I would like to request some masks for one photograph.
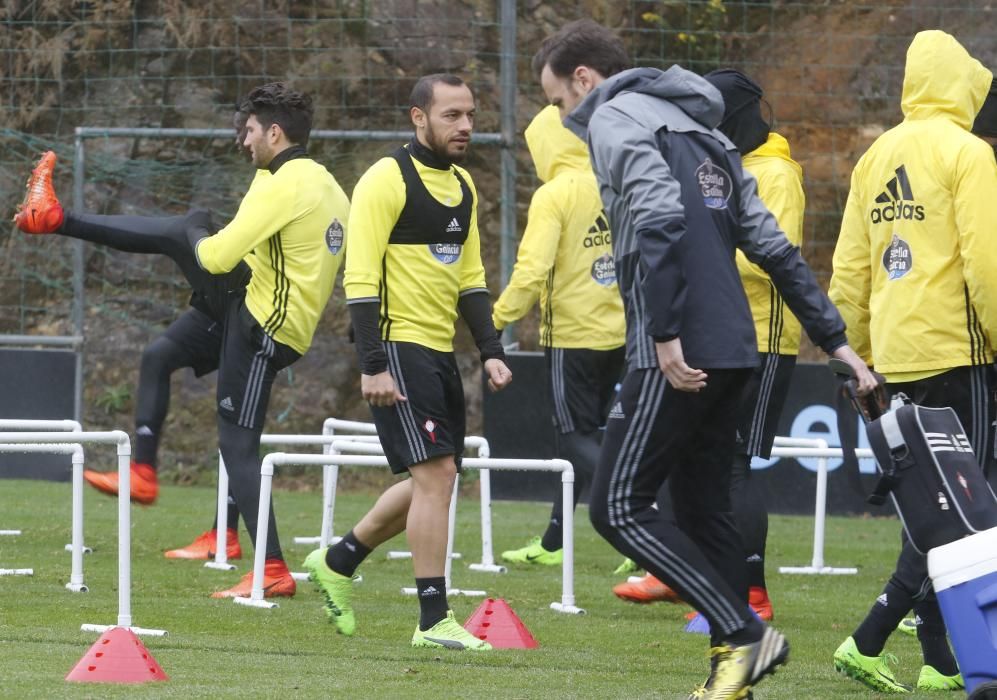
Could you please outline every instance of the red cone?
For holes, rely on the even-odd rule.
[[[487,641],[495,648],[521,648],[528,649],[537,648],[539,644],[520,619],[503,599],[487,598],[465,622],[464,627],[477,638]]]
[[[112,683],[138,683],[169,680],[157,662],[134,633],[129,629],[122,627],[114,627],[103,633],[66,677],[66,681]]]

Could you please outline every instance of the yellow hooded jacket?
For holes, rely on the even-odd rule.
[[[774,216],[789,241],[797,247],[802,245],[805,200],[801,166],[791,158],[789,145],[785,138],[774,132],[770,132],[767,141],[743,158],[743,167],[757,180],[759,197]],[[759,352],[790,355],[798,355],[801,333],[801,325],[782,300],[770,278],[760,267],[748,261],[744,253],[737,249],[736,260],[739,274],[749,302],[755,326]]]
[[[993,358],[993,341],[997,332],[997,228],[991,216],[997,197],[997,175],[990,146],[968,132],[994,77],[952,37],[941,31],[918,32],[908,50],[902,94],[903,122],[880,136],[856,164],[834,257],[830,296],[847,323],[849,340],[854,349],[890,381],[914,381],[956,367],[989,363]]]
[[[550,106],[539,112],[524,133],[539,177],[544,183],[533,195],[528,214],[528,222],[519,247],[517,261],[508,285],[494,305],[493,318],[496,327],[501,329],[525,315],[539,297],[541,314],[540,344],[547,347],[607,350],[622,346],[625,341],[625,323],[622,300],[617,285],[611,247],[611,235],[585,144],[561,124],[556,107]]]

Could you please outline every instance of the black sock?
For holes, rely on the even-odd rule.
[[[337,544],[330,546],[327,551],[325,560],[328,567],[335,572],[351,578],[360,564],[368,556],[372,550],[358,540],[351,529]]]
[[[751,621],[747,623],[743,629],[738,631],[727,637],[724,641],[730,644],[738,646],[757,642],[763,637],[765,627],[762,622],[752,616]]]
[[[563,545],[563,537],[562,522],[559,513],[556,517],[553,513],[547,528],[541,539],[541,545],[547,552],[553,552],[562,549]]]
[[[918,619],[917,634],[922,650],[924,664],[932,666],[940,673],[947,676],[952,676],[959,672],[958,665],[949,647],[945,625],[936,599],[932,596],[930,600],[921,601],[914,606],[914,612]]]
[[[858,628],[852,635],[859,653],[865,656],[880,656],[889,636],[910,609],[912,602],[910,596],[891,580],[886,585],[867,615]]]
[[[447,599],[445,577],[435,577],[431,578],[416,578],[416,585],[420,606],[420,618],[419,627],[421,631],[426,631],[445,618],[449,609]]]

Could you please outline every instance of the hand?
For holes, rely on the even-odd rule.
[[[398,391],[393,378],[387,370],[375,375],[361,374],[361,389],[363,398],[373,406],[388,407],[394,405],[396,401],[407,401],[407,398]]]
[[[484,365],[484,369],[488,377],[488,384],[491,391],[496,392],[505,388],[512,380],[512,374],[506,364],[501,360],[493,358],[485,361]]]
[[[688,392],[697,392],[706,386],[707,374],[702,370],[690,368],[685,362],[681,344],[679,337],[668,341],[655,343],[659,367],[671,386],[675,389]]]
[[[878,384],[877,380],[865,363],[847,344],[832,351],[831,356],[842,361],[847,363],[852,369],[855,376],[856,386],[856,390],[859,396],[865,396],[874,390]]]

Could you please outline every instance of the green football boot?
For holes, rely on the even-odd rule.
[[[965,688],[965,682],[960,672],[952,676],[943,675],[933,667],[929,665],[923,665],[920,671],[916,687],[919,690],[961,690]]]
[[[489,643],[475,637],[456,621],[452,611],[448,611],[447,616],[428,630],[422,632],[417,625],[412,641],[412,646],[426,648],[443,648],[459,650],[487,651],[493,648]]]
[[[304,567],[309,573],[309,580],[315,584],[323,595],[325,599],[324,609],[329,620],[335,625],[338,632],[347,636],[352,636],[355,631],[356,622],[352,607],[353,579],[335,572],[328,567],[325,560],[327,548],[320,548],[311,552],[304,561]]]
[[[852,637],[848,637],[838,648],[834,653],[833,657],[835,670],[858,681],[869,688],[884,693],[904,694],[912,692],[912,688],[898,682],[888,664],[897,665],[896,657],[891,654],[883,654],[879,656],[865,656],[860,654]]]
[[[508,550],[501,553],[501,559],[506,562],[517,563],[538,564],[552,566],[562,565],[563,559],[563,549],[548,552],[541,544],[541,538],[538,536],[531,539],[527,546],[514,550]]]

